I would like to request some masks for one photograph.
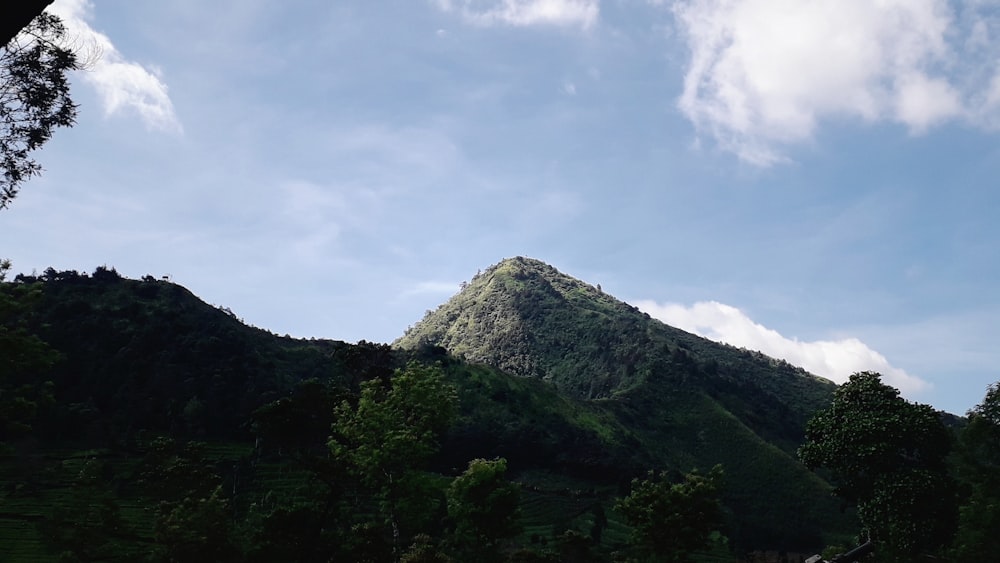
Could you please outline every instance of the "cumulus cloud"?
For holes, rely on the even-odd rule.
[[[653,317],[673,326],[713,340],[761,352],[772,357],[781,359],[839,383],[845,382],[851,374],[860,371],[875,371],[882,374],[884,382],[897,388],[906,395],[930,388],[928,383],[891,365],[885,357],[855,338],[806,342],[784,336],[755,322],[737,308],[713,301],[696,303],[691,306],[672,303],[662,304],[652,301],[638,301],[636,306]]]
[[[946,0],[811,0],[678,0],[672,4],[673,13],[691,54],[678,107],[702,133],[713,137],[721,148],[734,152],[743,160],[765,166],[783,160],[782,147],[810,139],[821,120],[842,117],[865,121],[889,121],[903,124],[915,135],[947,120],[962,119],[996,128],[998,70],[996,26],[987,2],[969,3],[956,13]]]
[[[125,58],[106,35],[93,29],[90,24],[93,6],[90,0],[57,0],[47,9],[62,19],[68,28],[71,40],[86,51],[94,51],[97,56],[82,74],[85,81],[97,90],[106,114],[133,112],[150,128],[180,133],[181,127],[168,94],[168,89],[156,70]]]
[[[473,23],[486,26],[499,25],[523,26],[546,25],[588,28],[596,23],[599,13],[599,0],[487,0],[434,0],[435,4],[443,11],[460,13],[464,19]]]

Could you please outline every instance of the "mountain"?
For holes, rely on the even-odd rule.
[[[180,437],[247,438],[246,422],[254,409],[287,395],[298,382],[309,379],[331,380],[348,387],[375,376],[387,377],[394,367],[387,345],[355,344],[323,340],[302,340],[279,336],[262,329],[248,326],[227,308],[209,305],[181,286],[147,276],[142,280],[123,279],[113,269],[99,268],[92,274],[48,269],[42,276],[18,276],[16,283],[0,284],[0,291],[32,290],[35,296],[28,300],[18,298],[24,306],[20,322],[61,356],[43,377],[54,382],[53,392],[57,407],[34,424],[47,441],[71,441],[84,438],[104,444],[127,442],[140,432],[169,432]]]
[[[787,363],[757,353],[720,344],[667,325],[590,285],[566,275],[546,263],[526,257],[509,258],[476,275],[457,295],[428,314],[393,345],[407,350],[430,344],[443,347],[451,353],[472,362],[488,364],[515,375],[538,378],[552,383],[563,393],[586,399],[613,398],[659,378],[702,388],[724,395],[738,389],[760,401],[753,410],[779,409],[800,423],[831,400],[835,384]]]
[[[36,366],[22,379],[51,400],[39,400],[30,436],[14,443],[16,456],[0,458],[0,545],[18,545],[26,560],[36,560],[50,537],[33,523],[57,522],[59,514],[74,514],[81,463],[99,463],[106,497],[121,505],[132,539],[109,535],[138,549],[150,542],[157,499],[149,498],[136,464],[161,437],[208,442],[209,462],[238,518],[251,518],[250,507],[301,502],[299,490],[316,488],[302,476],[302,452],[323,460],[335,405],[356,399],[361,381],[386,380],[409,361],[440,365],[459,396],[459,412],[429,469],[443,477],[460,473],[470,459],[506,457],[512,478],[522,484],[523,539],[554,542],[567,529],[601,538],[594,549],[608,555],[628,539],[628,529],[612,508],[633,478],[653,469],[675,475],[722,464],[726,473],[723,500],[729,516],[725,533],[736,550],[809,548],[840,542],[856,531],[853,516],[841,513],[827,483],[801,466],[795,456],[807,417],[829,399],[833,384],[761,354],[716,344],[659,323],[626,304],[539,261],[520,258],[505,261],[476,276],[459,294],[413,328],[394,345],[285,338],[245,324],[229,310],[207,304],[181,286],[149,277],[131,281],[104,267],[90,275],[52,270],[0,284],[0,302],[18,306],[0,310],[0,334],[29,334],[48,344],[59,358]]]
[[[593,405],[609,415],[656,467],[680,472],[723,464],[728,475],[727,505],[738,514],[750,543],[781,545],[821,534],[825,528],[843,526],[846,520],[838,516],[827,484],[799,464],[794,452],[802,441],[806,420],[831,400],[835,384],[763,354],[716,343],[664,324],[595,287],[575,279],[538,260],[520,257],[506,259],[475,276],[457,295],[428,314],[393,345],[410,351],[438,347],[468,362],[489,365],[519,377],[545,381],[562,395]]]

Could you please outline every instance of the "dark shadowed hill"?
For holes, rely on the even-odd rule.
[[[653,469],[675,475],[723,464],[725,472],[723,499],[729,517],[725,532],[735,548],[811,549],[855,531],[853,519],[840,513],[826,482],[804,469],[794,456],[807,417],[829,399],[833,384],[763,355],[716,344],[656,322],[637,310],[536,260],[509,259],[477,276],[464,290],[410,331],[394,349],[380,344],[291,339],[243,324],[231,311],[208,305],[180,286],[151,278],[130,281],[103,267],[90,275],[53,270],[0,285],[22,305],[15,314],[0,315],[0,328],[24,330],[46,342],[60,356],[35,380],[51,382],[52,404],[42,405],[32,423],[35,446],[19,444],[20,461],[0,461],[0,487],[36,492],[18,497],[23,507],[0,519],[0,541],[22,532],[5,533],[4,522],[22,524],[50,511],[65,490],[65,452],[100,452],[116,468],[124,503],[137,485],[127,469],[155,436],[209,441],[226,451],[250,452],[216,463],[232,506],[247,506],[281,494],[265,471],[272,463],[280,476],[301,447],[322,457],[333,418],[333,397],[354,397],[362,380],[387,379],[410,359],[441,366],[459,394],[459,417],[443,436],[431,469],[443,475],[455,475],[471,458],[508,458],[512,475],[524,485],[523,521],[530,534],[553,538],[565,531],[598,532],[606,512],[611,525],[600,547],[607,552],[627,536],[612,508],[632,478]],[[287,445],[261,433],[255,412],[282,420]]]
[[[33,287],[38,295],[23,312],[25,326],[61,355],[46,377],[54,382],[55,412],[46,414],[36,425],[49,440],[74,439],[85,436],[100,444],[127,441],[139,433],[171,432],[178,436],[224,438],[248,435],[247,422],[254,409],[288,394],[297,382],[309,379],[331,380],[346,387],[356,386],[358,381],[375,376],[386,376],[393,368],[388,346],[364,343],[353,345],[341,342],[280,337],[265,330],[248,326],[227,309],[209,305],[181,286],[148,277],[140,281],[120,277],[113,269],[99,268],[92,274],[50,270],[38,278],[19,276],[17,284],[3,284],[0,290]]]

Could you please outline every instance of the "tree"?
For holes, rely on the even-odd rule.
[[[996,534],[1000,527],[1000,382],[990,385],[982,402],[967,413],[968,423],[961,433],[958,446],[957,469],[964,491],[964,498],[959,511],[959,523],[953,547],[953,559],[960,561],[991,560],[1000,552],[1000,535]]]
[[[400,563],[452,563],[453,560],[444,553],[429,535],[425,534],[418,534],[411,545],[400,559]]]
[[[95,458],[81,460],[64,460],[63,467],[70,470],[69,490],[39,522],[38,528],[53,557],[44,559],[66,562],[96,561],[119,562],[135,561],[144,554],[149,545],[138,535],[119,505],[119,497],[113,484],[120,476],[115,474],[113,464]]]
[[[29,433],[41,407],[53,403],[52,382],[45,379],[47,373],[59,358],[59,354],[34,334],[27,325],[24,318],[30,304],[41,298],[41,292],[35,284],[3,283],[11,266],[9,260],[0,260],[0,450],[6,449],[10,442]]]
[[[143,496],[155,502],[154,546],[149,559],[160,563],[197,560],[226,561],[236,560],[238,551],[233,538],[232,512],[221,488],[222,480],[207,457],[204,444],[197,442],[179,443],[167,436],[153,439],[148,445],[146,453],[135,469],[134,476]]]
[[[269,403],[257,409],[252,415],[252,428],[258,440],[258,448],[281,457],[290,457],[295,460],[306,462],[322,449],[329,453],[326,444],[334,418],[334,411],[346,395],[346,391],[329,382],[322,382],[314,378],[297,383],[291,395]]]
[[[888,560],[911,560],[918,554],[936,549],[948,542],[953,534],[956,518],[955,485],[947,470],[946,459],[951,449],[952,439],[937,413],[928,405],[910,403],[899,396],[898,390],[882,383],[878,373],[862,372],[851,376],[849,381],[837,389],[831,406],[817,413],[807,424],[805,444],[799,449],[799,457],[808,468],[828,468],[837,487],[836,493],[849,502],[856,503],[864,534],[874,540],[881,557]]]
[[[17,194],[21,184],[32,176],[40,173],[42,167],[28,155],[50,139],[54,128],[74,125],[78,106],[71,100],[68,72],[80,68],[76,55],[62,44],[67,30],[59,18],[49,13],[40,13],[23,30],[0,47],[0,168],[3,172],[0,182],[0,209],[6,208]]]
[[[187,497],[204,498],[209,497],[217,486],[221,485],[221,479],[206,456],[204,443],[196,442],[179,443],[171,437],[156,437],[146,445],[146,453],[136,466],[134,473],[143,495],[161,502],[176,502]]]
[[[259,408],[252,414],[252,427],[257,437],[256,456],[283,459],[307,475],[309,495],[294,498],[268,494],[257,504],[253,516],[259,521],[257,526],[251,526],[249,561],[324,561],[338,558],[338,548],[344,541],[338,535],[349,516],[343,505],[345,489],[350,480],[344,463],[332,458],[327,442],[334,419],[334,412],[347,393],[332,383],[310,379],[298,383],[290,395]]]
[[[517,535],[522,530],[518,520],[519,486],[506,480],[507,463],[504,458],[494,460],[476,459],[469,462],[468,468],[450,483],[447,493],[447,504],[448,514],[455,526],[455,542],[460,550],[480,561],[498,557],[500,541]]]
[[[378,378],[362,382],[360,396],[356,404],[344,400],[335,410],[335,421],[329,445],[334,458],[346,465],[355,478],[372,493],[384,525],[389,528],[394,559],[399,560],[405,535],[419,530],[422,524],[435,510],[438,501],[427,476],[421,470],[423,465],[437,449],[437,435],[449,426],[454,416],[457,399],[456,389],[444,381],[442,369],[435,366],[426,366],[411,362],[402,370],[397,370],[387,384]]]
[[[712,533],[722,526],[722,511],[717,496],[717,490],[722,478],[722,466],[716,465],[706,476],[695,470],[687,474],[681,483],[672,483],[663,472],[658,475],[651,471],[645,480],[633,479],[630,494],[618,502],[616,507],[633,529],[631,539],[635,553],[641,561],[678,562],[688,561],[690,552],[708,547]]]
[[[221,491],[221,487],[217,487],[208,497],[186,497],[175,503],[166,503],[161,505],[160,514],[155,524],[154,535],[155,546],[150,555],[150,560],[157,563],[176,563],[200,560],[218,562],[239,561],[241,555],[238,547],[233,540],[232,512]]]

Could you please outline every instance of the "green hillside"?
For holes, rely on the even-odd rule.
[[[407,350],[437,345],[469,362],[486,364],[525,378],[547,382],[563,396],[576,398],[614,416],[615,422],[643,453],[642,462],[681,472],[722,462],[728,473],[727,499],[740,523],[741,540],[761,547],[799,541],[816,542],[824,530],[843,529],[845,523],[829,493],[828,485],[802,467],[794,456],[809,416],[829,403],[836,385],[786,363],[754,352],[715,343],[662,323],[590,285],[570,277],[540,261],[519,257],[500,262],[474,277],[459,294],[427,315],[393,345]]]
[[[568,276],[539,260],[517,257],[503,261],[476,275],[458,294],[425,317],[393,344],[410,350],[423,343],[438,345],[472,362],[487,363],[515,375],[535,377],[554,383],[560,390],[584,398],[606,398],[656,377],[682,376],[684,371],[718,380],[753,385],[777,398],[799,416],[829,403],[835,384],[784,362],[755,353],[712,342],[660,322],[588,284]]]
[[[28,431],[10,439],[0,462],[0,540],[10,561],[54,560],[59,550],[86,548],[93,558],[128,561],[163,542],[163,507],[183,508],[186,494],[227,516],[224,549],[252,560],[314,560],[322,554],[341,557],[366,544],[347,524],[374,510],[361,482],[338,471],[327,446],[338,405],[355,403],[366,380],[388,385],[409,361],[438,366],[458,396],[456,417],[439,438],[440,447],[425,466],[435,495],[474,458],[507,458],[510,478],[521,484],[521,536],[510,545],[544,554],[584,548],[605,561],[628,540],[629,527],[613,508],[633,478],[653,469],[678,477],[694,468],[724,467],[725,534],[730,542],[702,555],[708,561],[755,549],[816,550],[829,540],[854,532],[854,521],[834,506],[827,484],[801,467],[791,454],[802,434],[802,421],[827,397],[830,384],[757,354],[719,346],[653,321],[629,306],[537,262],[520,259],[490,269],[412,331],[394,348],[380,344],[291,339],[243,324],[231,311],[204,303],[182,287],[150,277],[131,281],[104,267],[90,274],[52,271],[0,285],[0,319],[1,335],[20,334],[48,343],[50,359],[4,376],[42,394]],[[149,487],[150,467],[173,480],[173,487]],[[437,341],[421,334],[432,325],[454,337]],[[466,323],[464,332],[440,320],[444,314]],[[489,344],[461,343],[466,332]],[[79,535],[58,532],[83,526]],[[222,497],[207,496],[216,484]]]

